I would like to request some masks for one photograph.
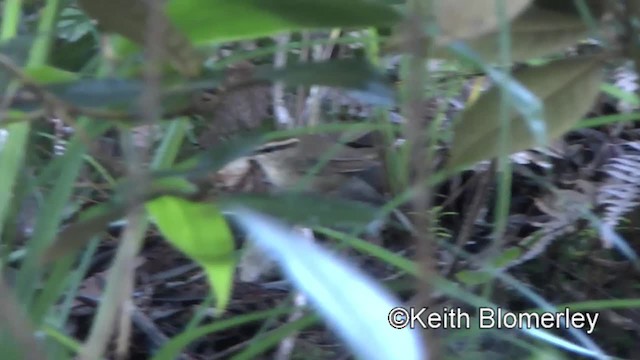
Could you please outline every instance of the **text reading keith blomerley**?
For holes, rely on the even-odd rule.
[[[445,308],[441,311],[432,311],[428,308],[403,308],[399,307],[391,310],[388,315],[388,320],[390,325],[397,328],[440,328],[445,329],[470,328],[471,321],[477,321],[479,328],[484,329],[496,328],[511,329],[536,328],[541,329],[563,329],[570,328],[584,329],[589,335],[593,332],[599,317],[598,313],[571,312],[568,308],[561,312],[521,313],[512,312],[499,308],[479,308],[476,317],[472,317],[469,313],[463,311],[459,308]]]

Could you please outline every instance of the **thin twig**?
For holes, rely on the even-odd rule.
[[[473,226],[476,222],[483,204],[487,198],[488,194],[487,189],[492,179],[495,168],[495,162],[492,162],[491,168],[479,175],[472,200],[468,210],[464,216],[464,219],[456,241],[456,247],[461,250],[467,242],[473,230]],[[455,267],[458,258],[456,257],[443,272],[446,277]]]
[[[118,248],[114,262],[109,272],[108,284],[101,303],[88,340],[81,354],[81,359],[97,359],[104,353],[113,328],[118,310],[121,317],[119,322],[120,326],[116,352],[117,358],[127,358],[130,336],[130,325],[125,325],[130,319],[121,318],[127,315],[126,304],[130,299],[134,283],[135,259],[142,244],[147,225],[145,209],[139,208],[128,215],[128,222],[122,236],[122,240]],[[163,50],[163,35],[166,31],[167,22],[162,18],[163,14],[159,3],[152,0],[146,0],[148,14],[145,35],[145,55],[146,65],[144,69],[145,87],[140,99],[140,112],[146,126],[152,126],[160,117],[160,100],[161,70]],[[148,151],[142,152],[140,148],[134,145],[134,132],[130,131],[122,136],[124,153],[127,160],[127,169],[134,184],[140,185],[129,187],[130,193],[128,199],[137,199],[149,180],[149,174],[143,165],[148,158]]]
[[[317,86],[312,86],[309,91],[309,95],[306,102],[306,107],[305,111],[306,115],[306,124],[304,125],[313,126],[320,123],[320,104],[327,91],[327,87]],[[330,42],[324,47],[318,45],[313,47],[312,55],[314,60],[319,61],[328,59],[331,55],[335,47],[336,42],[340,35],[340,30],[335,29],[330,33],[329,38]]]
[[[294,121],[286,105],[285,98],[285,87],[283,82],[278,81],[272,86],[273,96],[273,102],[274,114],[279,126],[285,128],[292,128],[294,125]],[[287,45],[290,40],[290,34],[288,33],[276,37],[277,50],[274,55],[274,67],[277,69],[285,67],[287,59]]]
[[[407,100],[403,106],[407,121],[404,127],[405,135],[410,156],[407,170],[414,174],[413,183],[416,192],[413,198],[414,223],[418,233],[414,235],[417,252],[417,259],[421,276],[418,280],[416,297],[413,306],[422,307],[427,307],[433,291],[431,282],[437,274],[435,254],[435,248],[436,240],[434,231],[435,225],[431,211],[431,207],[433,195],[432,188],[424,185],[434,172],[434,147],[433,134],[427,131],[430,124],[423,113],[424,107],[425,82],[427,78],[425,63],[427,59],[427,37],[424,31],[426,27],[425,21],[430,10],[428,2],[414,0],[409,3],[409,14],[403,28],[409,56],[408,75],[405,86]],[[423,336],[428,347],[429,358],[439,358],[434,335],[426,329]]]

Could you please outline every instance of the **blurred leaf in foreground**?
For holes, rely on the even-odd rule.
[[[216,297],[216,307],[220,311],[225,309],[230,298],[235,270],[235,261],[234,256],[235,244],[233,236],[222,213],[214,206],[210,204],[198,203],[175,197],[165,196],[151,201],[146,204],[147,210],[161,232],[170,243],[189,257],[203,267]]]
[[[336,255],[315,244],[308,239],[295,234],[273,220],[248,210],[238,208],[233,211],[240,225],[246,229],[250,238],[279,264],[298,289],[306,295],[331,328],[336,331],[351,349],[356,357],[370,360],[407,359],[423,360],[428,358],[427,348],[422,344],[420,331],[407,328],[396,329],[387,324],[387,317],[391,309],[400,306],[400,302],[374,280]]]
[[[170,0],[167,5],[167,13],[176,25],[181,30],[196,44],[214,41],[230,41],[271,35],[282,32],[314,28],[389,26],[397,23],[402,17],[393,7],[374,1],[358,0],[345,1],[339,0],[325,0],[320,2],[311,0],[274,0],[270,1],[252,0],[229,1],[225,0]]]
[[[46,65],[45,66],[33,67],[29,67],[24,70],[24,74],[39,84],[44,84],[66,82],[75,81],[78,77],[78,75],[72,72],[70,72],[57,68]]]
[[[226,89],[227,92],[238,92],[255,85],[264,85],[276,81],[282,81],[290,86],[309,85],[316,85],[350,89],[367,98],[367,102],[391,106],[395,101],[395,94],[392,84],[384,75],[365,60],[337,60],[317,63],[296,64],[283,69],[276,69],[271,66],[259,66],[245,78]],[[45,89],[60,99],[79,108],[88,108],[129,112],[131,117],[135,114],[139,105],[138,100],[144,89],[144,82],[138,79],[112,78],[89,78],[72,81],[72,74],[49,67],[45,67],[31,70],[33,74],[41,77],[46,84]],[[196,79],[176,83],[174,79],[167,79],[161,86],[163,113],[181,113],[190,109],[194,104],[193,95],[197,93],[224,85],[226,71],[214,71],[203,75]]]
[[[392,105],[395,101],[395,93],[391,82],[377,69],[367,61],[355,59],[356,60],[335,60],[316,63],[305,63],[293,64],[282,69],[256,68],[256,77],[272,81],[282,81],[291,86],[300,86],[319,85],[339,88],[352,89],[367,95],[370,102],[382,105]]]
[[[142,205],[146,201],[165,195],[184,196],[192,195],[196,191],[195,186],[183,178],[173,177],[161,177],[155,180],[147,187],[147,191],[140,200],[125,199],[122,194],[127,194],[126,190],[132,186],[131,179],[127,178],[122,179],[116,188],[115,194],[109,202],[93,206],[81,212],[77,220],[60,231],[54,242],[46,251],[44,257],[45,262],[52,261],[78,250],[85,246],[92,237],[106,230],[111,223],[126,217],[127,211],[133,207]]]
[[[93,79],[89,78],[75,81],[56,82],[45,86],[45,89],[60,99],[79,108],[87,108],[120,111],[127,113],[135,114],[139,105],[139,98],[144,89],[144,84],[141,80],[115,78]],[[191,95],[191,89],[177,89],[166,86],[162,89],[162,103],[164,112],[174,112],[187,108]]]
[[[242,205],[272,216],[283,219],[300,226],[324,226],[336,228],[344,227],[349,228],[360,226],[364,227],[375,219],[376,213],[376,208],[360,202],[351,201],[314,194],[304,193],[280,193],[276,195],[254,194],[238,194],[221,197],[217,201],[221,207],[229,208]]]
[[[602,60],[597,58],[578,58],[555,61],[542,66],[529,68],[514,74],[514,78],[541,100],[544,105],[545,136],[547,141],[559,137],[572,128],[591,107],[599,91],[602,78]],[[494,87],[480,97],[471,107],[464,111],[454,124],[454,137],[448,167],[455,168],[468,165],[497,156],[500,150],[498,139],[501,129],[500,108],[501,96],[499,87]],[[510,140],[509,154],[541,145],[536,140],[529,126],[522,116],[512,107],[509,113],[510,129],[508,136]]]

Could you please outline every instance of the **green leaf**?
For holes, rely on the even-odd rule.
[[[502,268],[506,266],[512,262],[518,259],[522,255],[522,251],[518,248],[514,247],[505,250],[498,256],[492,261],[493,267],[498,268]]]
[[[479,271],[463,270],[456,273],[455,276],[457,280],[467,285],[471,286],[480,285],[485,283],[491,280],[491,275],[490,273]]]
[[[46,89],[61,99],[78,107],[87,108],[97,108],[105,110],[110,110],[137,111],[139,104],[139,97],[144,88],[143,82],[138,80],[130,80],[115,78],[107,78],[103,79],[84,79],[77,81],[52,84],[45,87]],[[172,111],[186,107],[190,99],[190,90],[186,89],[172,90],[163,91],[163,106],[165,111]]]
[[[533,6],[520,15],[510,25],[510,57],[515,62],[523,61],[543,56],[560,51],[574,44],[588,36],[589,28],[577,14],[567,14],[543,9]],[[500,35],[497,30],[492,32],[466,41],[466,45],[470,47],[480,57],[487,62],[495,62],[499,61]],[[433,57],[454,58],[458,55],[446,47],[440,47],[435,50]]]
[[[318,85],[344,88],[354,90],[354,94],[367,99],[368,103],[391,105],[396,101],[392,84],[384,75],[365,60],[339,60],[317,63],[295,64],[282,69],[276,69],[271,66],[258,66],[247,79],[231,87],[228,91],[240,91],[244,88],[259,83],[268,83],[274,81],[282,81],[290,86],[307,85]],[[144,82],[136,79],[113,78],[95,79],[59,82],[45,86],[47,90],[63,100],[78,107],[99,109],[136,111],[139,104],[139,97],[144,90]],[[222,83],[225,77],[225,71],[212,71],[196,79],[176,84],[175,79],[167,79],[162,86],[162,104],[165,112],[172,112],[186,109],[192,101],[193,93],[218,86]],[[62,71],[53,74],[54,68],[46,68],[33,72],[42,73],[48,70],[48,76],[62,78]]]
[[[217,203],[224,208],[231,208],[239,206],[244,206],[275,217],[286,220],[297,225],[306,226],[349,227],[365,226],[376,219],[376,208],[360,202],[350,201],[318,195],[305,193],[278,193],[277,195],[259,194],[239,194],[223,196],[216,199]]]
[[[601,59],[577,58],[556,61],[543,66],[524,69],[513,77],[541,100],[544,106],[545,135],[547,141],[559,137],[572,128],[590,108],[599,92],[602,72]],[[450,169],[473,164],[479,161],[495,157],[499,152],[498,136],[501,126],[499,112],[501,97],[500,90],[496,86],[485,93],[454,122],[454,139],[448,164]],[[523,119],[521,114],[512,108],[509,114],[510,128],[510,147],[508,151],[512,153],[538,146],[528,124]]]
[[[233,236],[222,213],[211,204],[198,203],[175,197],[165,196],[146,203],[148,213],[161,232],[170,243],[186,255],[202,266],[216,297],[216,308],[221,311],[225,309],[230,298],[235,268],[235,261],[234,256],[235,244]]]
[[[126,188],[132,186],[131,179],[126,178],[121,181],[116,188],[116,192],[110,202],[93,206],[81,213],[78,220],[65,228],[60,232],[51,246],[46,250],[43,261],[50,262],[75,251],[83,247],[95,235],[105,230],[113,222],[125,217],[127,212],[131,207],[140,205],[147,201],[168,195],[176,196],[176,194],[183,196],[191,195],[195,190],[195,186],[184,179],[176,177],[164,177],[159,179],[155,179],[142,196],[142,200],[124,198],[123,194],[127,194]]]
[[[395,93],[391,82],[378,70],[370,63],[364,60],[335,60],[316,63],[301,63],[293,64],[281,69],[275,69],[271,67],[258,67],[255,71],[255,78],[259,80],[276,81],[281,81],[290,86],[299,86],[318,85],[343,88],[356,90],[361,93],[362,97],[366,97],[368,101],[383,105],[393,105],[395,101]]]
[[[29,67],[24,70],[25,75],[32,79],[39,84],[46,84],[66,82],[70,82],[75,80],[79,77],[77,74],[53,67],[46,65],[35,67]]]
[[[55,84],[50,85],[45,88],[63,100],[77,106],[92,107],[105,107],[114,108],[135,106],[136,101],[143,90],[143,85],[141,81],[118,79],[113,78],[111,79],[83,79],[79,81]]]
[[[236,1],[220,0],[171,0],[167,5],[168,14],[178,28],[196,44],[214,41],[230,41],[271,35],[286,31],[296,31],[304,29],[346,27],[390,26],[396,24],[401,18],[400,14],[392,7],[375,1],[357,0],[346,1],[338,0],[315,1],[311,0],[240,0]]]

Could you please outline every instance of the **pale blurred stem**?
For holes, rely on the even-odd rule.
[[[92,360],[101,358],[113,329],[118,311],[122,304],[121,298],[124,294],[124,288],[129,288],[128,284],[123,286],[123,281],[131,281],[131,273],[133,273],[133,260],[137,254],[147,226],[143,209],[139,209],[132,211],[128,218],[128,222],[123,234],[112,266],[109,271],[107,278],[107,284],[96,316],[93,323],[89,337],[79,356],[81,360]]]
[[[10,135],[0,151],[0,167],[2,174],[0,178],[0,238],[10,206],[14,205],[12,200],[14,187],[24,161],[30,129],[30,122],[26,121],[8,125],[6,129]],[[18,302],[14,301],[13,292],[1,279],[0,292],[4,296],[0,302],[0,319],[5,331],[11,330],[15,337],[20,343],[25,359],[46,359],[46,355],[42,351],[39,344],[33,337],[33,329]],[[47,57],[51,44],[51,38],[59,7],[59,0],[50,0],[45,3],[38,28],[39,35],[33,43],[27,65],[38,66],[46,64]],[[12,39],[16,36],[21,17],[22,2],[18,0],[7,0],[3,2],[2,24],[0,30],[0,40],[4,41]],[[7,89],[3,89],[7,97],[11,97],[17,86],[17,82],[12,80]],[[0,264],[0,280],[4,275],[1,270],[4,264]],[[4,109],[0,109],[1,114]]]
[[[300,119],[302,118],[304,110],[305,102],[307,94],[307,88],[303,86],[298,86],[297,89],[296,101],[295,116],[295,120],[296,124],[300,124]],[[300,55],[299,59],[301,63],[306,63],[310,60],[311,46],[311,36],[309,31],[303,31],[301,35],[302,39],[301,38],[302,47],[301,45]]]
[[[404,111],[407,123],[404,128],[409,154],[407,158],[409,163],[406,168],[413,175],[411,178],[415,192],[412,205],[414,214],[413,219],[416,230],[415,238],[417,251],[417,258],[420,274],[418,281],[415,306],[427,306],[432,293],[432,284],[436,274],[434,252],[436,240],[433,230],[435,226],[430,212],[432,200],[432,188],[424,185],[433,173],[433,153],[431,149],[432,145],[430,139],[434,135],[425,133],[429,125],[423,112],[425,99],[425,83],[427,79],[426,65],[427,57],[428,38],[425,32],[430,6],[429,1],[419,0],[413,0],[408,3],[408,16],[403,27],[405,40],[409,57],[407,76],[403,81],[404,87]],[[430,331],[424,331],[425,339],[428,345],[431,358],[439,358],[435,338]]]
[[[320,124],[320,106],[322,98],[325,96],[326,91],[326,87],[318,86],[315,85],[310,88],[308,98],[306,102],[306,109],[305,113],[307,114],[306,125],[315,126]],[[340,35],[341,30],[336,28],[332,30],[329,36],[329,41],[324,48],[320,45],[313,46],[312,57],[315,61],[322,61],[328,59],[336,46],[336,42]]]
[[[118,315],[120,315],[117,354],[118,358],[126,358],[130,336],[129,319],[123,318],[128,315],[125,306],[134,286],[135,259],[142,244],[148,223],[144,209],[140,207],[131,210],[114,262],[110,269],[106,288],[88,340],[82,350],[81,359],[91,360],[99,358],[105,351]],[[145,87],[140,99],[140,110],[146,127],[150,130],[160,117],[160,100],[161,66],[163,51],[163,35],[165,31],[162,11],[156,1],[146,1],[149,10],[145,35],[145,60],[144,75]],[[133,131],[129,130],[121,136],[127,165],[127,169],[134,184],[140,185],[131,188],[127,198],[133,200],[140,198],[140,191],[149,181],[149,175],[143,163],[147,158],[150,141],[146,141],[142,148],[135,144]]]
[[[23,163],[30,130],[30,121],[26,121],[8,125],[6,129],[9,135],[0,153],[0,162],[3,172],[0,178],[0,238],[9,207],[12,203],[13,190],[20,169]],[[39,36],[34,40],[28,60],[28,66],[38,66],[46,64],[47,57],[51,46],[51,36],[57,17],[60,2],[56,0],[50,0],[45,3],[38,27]],[[0,32],[0,40],[4,41],[15,37],[21,17],[22,0],[5,0],[4,4]],[[11,97],[11,92],[16,90],[17,83],[13,82],[4,90],[7,97]],[[2,120],[3,109],[0,109],[0,120]]]

